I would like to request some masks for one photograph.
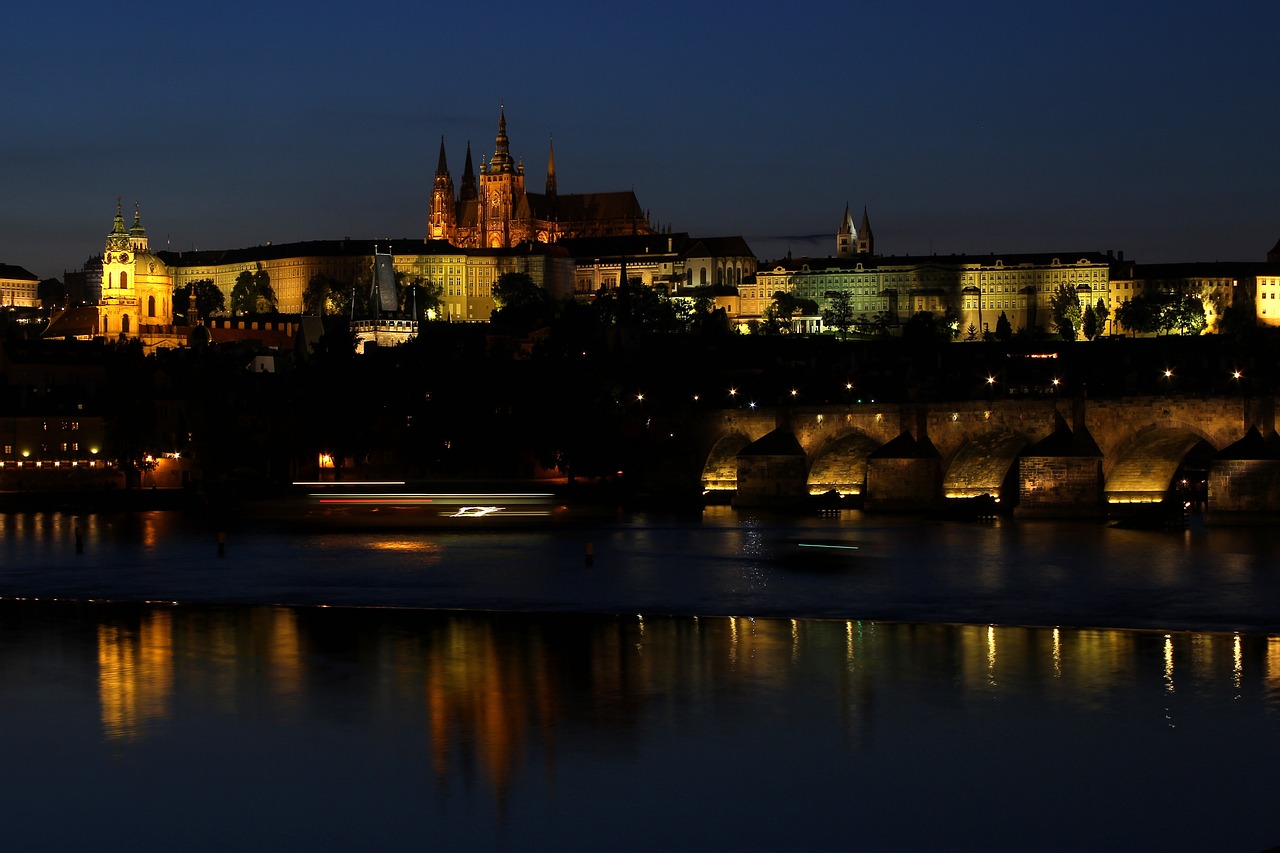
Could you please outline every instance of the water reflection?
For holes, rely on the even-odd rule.
[[[166,781],[192,772],[196,753],[214,779],[234,776],[238,800],[259,798],[313,815],[316,780],[325,780],[333,796],[400,804],[347,813],[378,847],[393,824],[401,845],[432,835],[482,849],[519,836],[522,847],[643,847],[679,832],[689,842],[741,841],[748,825],[753,846],[787,842],[766,816],[806,826],[805,841],[836,843],[853,832],[875,846],[1076,846],[1090,820],[1105,822],[1119,799],[1137,841],[1191,847],[1187,816],[1214,811],[1178,806],[1181,794],[1250,800],[1280,794],[1258,774],[1280,750],[1280,637],[1243,633],[1148,632],[735,617],[582,616],[316,608],[82,604],[0,601],[0,684],[8,697],[62,695],[87,681],[99,700],[98,743],[139,767],[136,806],[116,804],[119,820],[165,792]],[[74,728],[33,700],[1,708],[6,724],[51,745],[74,737]],[[983,794],[1004,818],[978,828],[970,786],[928,786],[932,823],[911,822],[920,798],[906,793],[932,778],[985,777]],[[89,748],[48,757],[45,772],[79,772],[106,784],[116,771]],[[1147,774],[1171,776],[1159,804],[1134,797],[1150,783]],[[331,841],[304,828],[299,848]],[[32,659],[43,662],[40,679],[23,674]],[[1268,841],[1246,825],[1237,840]],[[1191,778],[1219,779],[1209,795]],[[1028,798],[1057,807],[1048,818]],[[1024,806],[1037,820],[1011,821]],[[219,819],[251,821],[250,812]],[[1040,778],[1033,793],[1021,780]]]

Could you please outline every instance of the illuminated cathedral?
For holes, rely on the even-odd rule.
[[[544,193],[526,192],[524,162],[512,158],[506,127],[505,110],[501,110],[494,153],[487,163],[482,155],[478,177],[475,172],[469,142],[460,189],[456,192],[448,167],[443,137],[430,202],[427,238],[442,240],[463,248],[510,248],[524,242],[554,243],[563,238],[619,236],[656,233],[632,191],[561,194],[557,192],[554,147],[550,146]]]

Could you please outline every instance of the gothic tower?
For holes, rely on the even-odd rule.
[[[865,205],[860,227],[857,233],[856,248],[859,255],[874,255],[874,239],[867,212]]]
[[[856,250],[856,242],[858,237],[848,204],[846,205],[841,224],[837,233],[837,250],[836,257],[841,258],[848,258],[853,256]]]
[[[506,131],[505,108],[500,108],[499,128],[495,143],[495,151],[487,166],[482,166],[480,180],[480,200],[483,207],[480,218],[484,229],[486,245],[491,248],[508,248],[529,237],[526,227],[513,229],[513,220],[518,212],[525,208],[523,165],[517,166],[510,155],[509,142]]]
[[[456,224],[456,208],[453,184],[447,166],[444,140],[441,136],[438,164],[433,184],[428,223],[428,237],[432,239],[453,240]]]

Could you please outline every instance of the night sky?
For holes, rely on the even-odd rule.
[[[554,137],[560,193],[632,189],[656,222],[698,235],[743,234],[760,258],[831,253],[843,206],[868,207],[880,254],[1120,249],[1139,261],[1261,260],[1280,235],[1277,177],[1280,2],[961,2],[612,4],[256,3],[77,3],[23,4],[7,13],[0,141],[0,261],[56,277],[100,251],[120,195],[129,213],[138,200],[154,248],[215,249],[312,239],[422,237],[441,134],[457,184],[468,139],[476,156],[492,154],[500,101],[505,103],[513,155],[523,157],[529,189],[542,191],[549,138]]]

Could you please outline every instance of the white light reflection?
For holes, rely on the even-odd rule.
[[[1171,695],[1175,692],[1174,679],[1174,668],[1173,645],[1171,635],[1166,634],[1164,640],[1164,678],[1166,695]],[[1165,711],[1165,717],[1167,724],[1170,728],[1176,728],[1176,724],[1173,719],[1170,708],[1166,704]]]
[[[995,686],[997,682],[995,677],[996,651],[995,632],[994,625],[989,625],[987,635],[988,652],[987,656],[988,672],[988,681],[990,685]]]
[[[1061,655],[1061,635],[1059,627],[1053,628],[1053,664],[1055,677],[1062,678]]]
[[[794,618],[790,620],[791,624],[791,637],[792,643],[791,658],[793,663],[798,661],[799,647],[798,620]]]
[[[846,658],[850,669],[852,669],[854,661],[854,625],[852,621],[846,621]]]
[[[737,617],[729,616],[730,636],[730,662],[735,665],[737,661],[738,634],[737,631]]]
[[[1242,678],[1243,672],[1242,649],[1241,635],[1237,632],[1234,636],[1233,651],[1233,680],[1234,686],[1237,692],[1235,698],[1241,700]]]

